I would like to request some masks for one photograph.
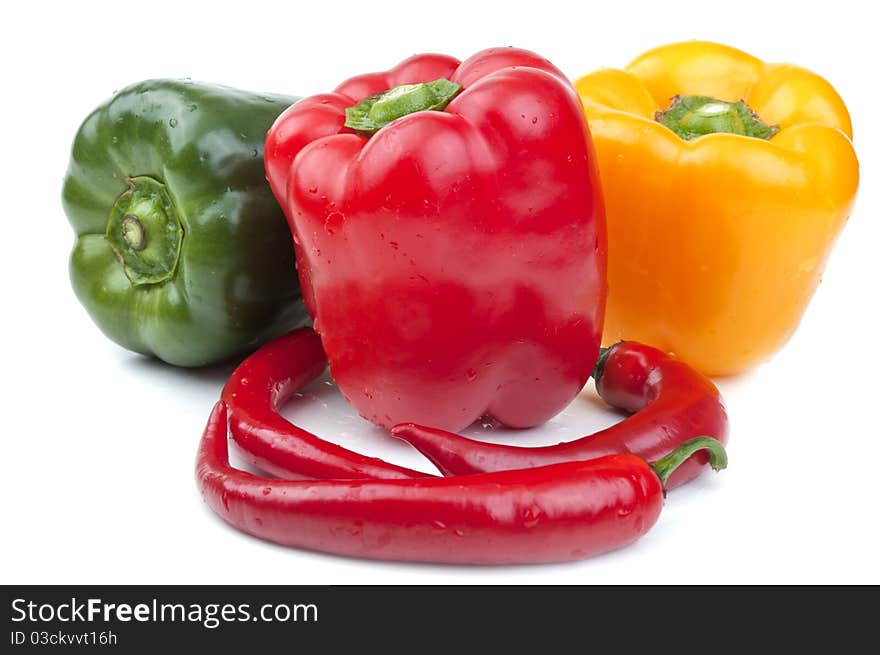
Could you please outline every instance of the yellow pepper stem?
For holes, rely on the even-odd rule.
[[[717,133],[726,133],[768,140],[779,131],[779,126],[767,126],[743,100],[732,103],[706,96],[679,95],[674,97],[669,108],[655,114],[655,119],[685,140],[691,140],[705,135]]]

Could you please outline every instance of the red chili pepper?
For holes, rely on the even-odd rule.
[[[207,503],[224,520],[246,533],[285,545],[365,558],[453,563],[518,563],[562,561],[581,558],[626,545],[644,534],[657,521],[663,502],[665,478],[696,449],[708,448],[714,468],[723,468],[727,460],[721,444],[709,438],[692,441],[653,466],[630,454],[615,455],[584,462],[572,462],[525,470],[497,472],[464,477],[399,480],[340,480],[296,481],[265,478],[231,468],[228,458],[226,410],[222,400],[215,405],[201,441],[196,466],[197,482]]]
[[[605,300],[606,239],[603,206],[595,158],[579,98],[565,76],[545,58],[513,47],[481,51],[464,62],[442,55],[416,55],[389,71],[354,77],[330,92],[300,100],[280,116],[266,137],[265,160],[268,180],[291,225],[304,298],[329,359],[332,375],[345,397],[365,418],[387,428],[406,420],[459,430],[487,412],[513,428],[539,425],[563,409],[585,384],[598,355]]]
[[[284,419],[277,410],[291,395],[319,376],[327,368],[327,361],[318,336],[310,329],[304,328],[278,338],[265,345],[242,362],[225,385],[221,397],[228,409],[231,434],[245,456],[257,467],[280,477],[334,478],[403,478],[424,477],[428,474],[387,463],[380,459],[365,456],[324,440]]]
[[[490,471],[527,468],[574,460],[586,460],[614,453],[630,453],[648,460],[660,458],[691,438],[707,434],[726,444],[728,432],[727,414],[718,389],[710,380],[686,364],[657,349],[634,342],[621,342],[603,351],[593,374],[599,395],[610,405],[634,413],[621,422],[594,434],[568,442],[542,447],[522,447],[485,443],[440,430],[409,424],[397,425],[391,432],[410,443],[427,457],[446,475],[465,475]],[[698,453],[677,470],[668,483],[671,488],[690,480],[702,471],[707,461],[705,454]]]

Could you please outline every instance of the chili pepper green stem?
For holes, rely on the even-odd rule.
[[[727,467],[727,454],[721,442],[711,437],[701,436],[689,440],[683,443],[667,455],[660,459],[650,464],[660,479],[665,489],[669,476],[685,461],[692,455],[701,450],[707,450],[709,455],[709,464],[716,472]]]
[[[779,131],[779,126],[767,126],[743,100],[729,102],[706,96],[680,95],[674,97],[669,108],[655,115],[656,120],[673,131],[682,139],[689,140],[710,134],[726,133],[768,140]]]
[[[412,113],[429,110],[442,111],[461,90],[462,86],[444,78],[440,78],[431,82],[424,83],[399,85],[381,93],[368,97],[345,110],[346,117],[345,126],[367,135],[373,135],[390,122]]]
[[[623,342],[619,341],[609,346],[600,348],[598,357],[593,369],[592,374],[594,381],[598,381],[602,375],[605,363],[613,350]]]

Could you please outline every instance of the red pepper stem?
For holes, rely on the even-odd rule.
[[[400,85],[378,94],[366,98],[345,110],[346,120],[344,125],[366,136],[374,134],[387,124],[399,118],[420,111],[442,111],[462,89],[461,85],[442,78],[430,82]]]
[[[665,490],[670,475],[686,460],[695,453],[701,450],[707,450],[709,457],[709,464],[716,472],[727,467],[727,454],[721,442],[714,438],[706,436],[699,436],[691,439],[683,443],[667,455],[650,464],[659,478]]]

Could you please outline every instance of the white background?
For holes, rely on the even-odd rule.
[[[753,583],[878,583],[880,474],[877,381],[880,362],[878,310],[880,115],[876,26],[869,2],[718,3],[602,2],[404,3],[278,2],[151,3],[17,3],[4,11],[0,32],[0,59],[3,63],[0,229],[2,236],[2,440],[0,582],[5,583]],[[752,373],[719,382],[731,415],[730,469],[672,492],[657,526],[637,544],[607,555],[570,564],[498,568],[404,565],[342,558],[276,547],[230,530],[203,505],[195,486],[192,466],[201,429],[229,370],[180,371],[128,353],[103,338],[75,299],[67,278],[67,258],[73,237],[58,200],[72,138],[85,115],[116,89],[147,77],[188,77],[250,89],[304,95],[328,90],[351,74],[385,68],[416,52],[439,51],[463,58],[490,45],[514,45],[536,50],[574,78],[601,66],[621,66],[648,47],[690,38],[719,40],[771,61],[793,61],[819,72],[833,83],[851,109],[862,170],[860,197],[799,331],[782,353]],[[424,466],[416,455],[352,416],[331,387],[319,384],[284,410],[321,434],[406,465]],[[558,420],[518,440],[527,443],[555,441],[617,420],[590,401],[591,388]]]

